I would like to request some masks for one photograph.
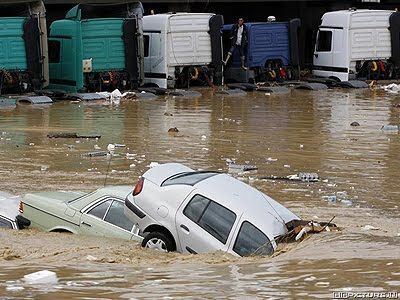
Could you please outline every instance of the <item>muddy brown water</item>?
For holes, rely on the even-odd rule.
[[[332,298],[334,292],[400,292],[400,196],[399,187],[400,137],[397,132],[382,132],[382,124],[400,124],[400,109],[392,106],[400,102],[400,96],[379,90],[333,90],[314,92],[293,90],[288,94],[273,95],[253,93],[243,97],[215,95],[208,89],[201,89],[202,98],[161,97],[157,100],[128,101],[117,104],[60,102],[47,106],[22,106],[0,109],[0,190],[20,194],[32,191],[57,190],[78,190],[89,191],[103,186],[108,167],[107,185],[122,184],[134,185],[137,177],[145,171],[150,163],[182,162],[196,169],[217,169],[228,172],[227,159],[240,164],[257,165],[258,171],[237,176],[276,199],[305,219],[328,220],[333,216],[343,231],[314,235],[297,244],[285,245],[272,257],[237,258],[223,253],[210,253],[198,255],[162,254],[141,249],[137,244],[126,241],[25,230],[20,232],[0,230],[0,299],[38,298],[42,299],[179,298],[272,298],[279,299]],[[284,176],[304,171],[318,173],[324,181],[313,183],[257,180],[257,176]],[[21,279],[24,275],[45,269],[57,272],[58,283],[50,286],[25,284]],[[80,158],[81,153],[105,150],[109,143],[126,144],[126,148],[117,148],[114,157]],[[102,135],[100,140],[48,139],[47,133],[75,132],[81,135]],[[326,196],[336,195],[338,200],[330,203]],[[176,133],[166,133],[172,126],[180,130]],[[376,230],[367,230],[366,225],[372,225]],[[349,126],[355,120],[360,126]]]

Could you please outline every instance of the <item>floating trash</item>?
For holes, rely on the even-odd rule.
[[[229,166],[229,170],[241,171],[243,172],[247,171],[258,170],[258,167],[251,165],[238,165],[233,163],[229,163],[228,168]]]
[[[390,125],[385,125],[381,127],[381,130],[386,131],[399,131],[399,126],[397,125],[392,125],[388,124]]]
[[[172,128],[171,127],[168,131],[169,133],[178,132],[179,132],[178,128],[176,127]]]
[[[81,157],[93,157],[106,156],[110,153],[109,152],[103,151],[99,151],[97,152],[93,152],[85,153],[81,154]]]
[[[287,178],[287,179],[292,180],[299,181],[316,182],[320,180],[320,178],[318,174],[316,173],[310,173],[303,172],[293,175],[289,175]]]
[[[56,133],[54,134],[48,134],[47,137],[50,138],[72,138],[77,139],[75,138],[82,139],[80,138],[93,139],[97,139],[101,138],[101,135],[79,135],[75,133]]]
[[[55,284],[59,281],[58,280],[56,273],[51,271],[46,270],[42,270],[42,271],[35,272],[24,276],[23,279],[26,283],[31,284]]]
[[[377,227],[375,227],[371,225],[366,225],[362,228],[365,230],[379,230],[379,228]]]

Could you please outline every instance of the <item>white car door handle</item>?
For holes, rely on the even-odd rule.
[[[87,225],[85,226],[91,227],[92,225],[87,223],[83,221],[80,223],[83,225]]]
[[[182,224],[179,226],[186,231],[189,232],[190,232],[189,228],[186,226]]]

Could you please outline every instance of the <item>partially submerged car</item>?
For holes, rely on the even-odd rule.
[[[169,163],[153,167],[143,174],[133,191],[125,200],[125,213],[133,223],[137,223],[144,237],[141,246],[164,251],[176,251],[184,253],[196,253],[220,250],[239,256],[262,255],[271,255],[276,249],[277,245],[276,241],[294,230],[296,226],[302,222],[298,216],[268,196],[252,187],[226,174],[209,171],[196,171],[183,165],[175,163]]]
[[[93,235],[118,238],[141,241],[142,239],[138,234],[138,227],[124,215],[124,200],[128,194],[132,192],[132,187],[126,186],[114,186],[101,188],[91,193],[73,192],[57,191],[59,192],[44,192],[27,194],[22,198],[20,206],[20,211],[24,217],[31,221],[31,227],[52,232],[67,232],[79,234]]]
[[[0,192],[0,228],[22,229],[25,226],[29,226],[29,221],[20,216],[18,210],[20,202],[20,196],[13,195],[5,192]]]

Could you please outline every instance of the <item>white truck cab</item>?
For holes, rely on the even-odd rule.
[[[398,49],[393,49],[391,40],[395,34],[390,27],[390,23],[393,21],[397,22],[397,18],[390,18],[393,14],[397,15],[396,11],[384,10],[361,10],[351,9],[325,13],[322,18],[317,34],[313,62],[313,75],[321,77],[334,77],[343,81],[354,79],[360,77],[368,79],[379,79],[384,76],[388,79],[389,73],[389,67],[392,71],[392,66],[390,61],[392,57],[397,55]]]
[[[182,85],[189,86],[190,82],[200,79],[207,80],[207,78],[201,78],[201,71],[207,72],[208,80],[213,81],[214,77],[222,76],[222,48],[221,43],[222,39],[220,29],[222,25],[223,21],[222,17],[209,13],[167,13],[165,14],[148,15],[143,17],[144,44],[144,56],[145,84],[155,84],[160,87],[165,88],[172,88]],[[220,67],[220,74],[217,74]]]

